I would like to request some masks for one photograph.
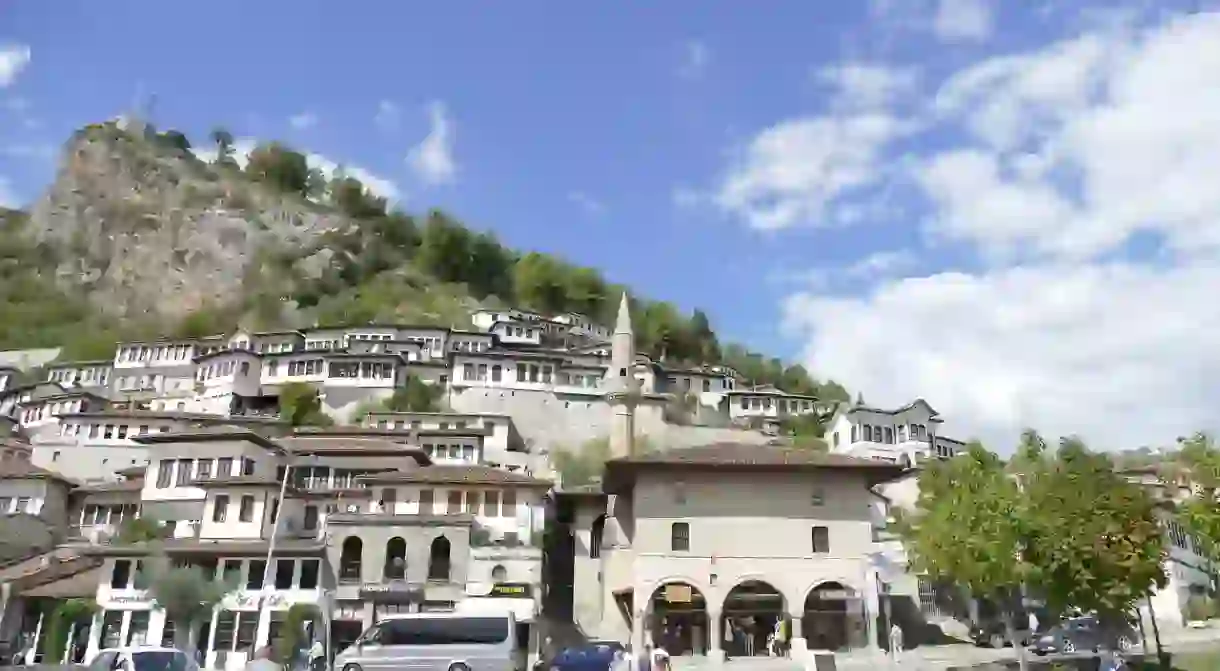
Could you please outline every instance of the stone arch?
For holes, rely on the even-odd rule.
[[[427,579],[431,581],[441,581],[446,582],[450,580],[451,570],[451,543],[443,534],[435,537],[430,544]]]
[[[387,540],[385,551],[385,563],[383,573],[385,580],[405,580],[407,563],[406,558],[406,540],[398,535]]]
[[[341,546],[341,550],[339,566],[339,578],[341,582],[360,582],[362,578],[362,566],[363,540],[358,536],[353,535],[345,538]]]
[[[674,577],[659,581],[649,594],[648,603],[645,613],[645,627],[651,641],[674,655],[695,654],[705,655],[709,647],[709,635],[708,602],[705,592],[699,587],[697,582],[686,578]]]
[[[718,632],[725,652],[730,656],[762,656],[771,654],[768,645],[777,629],[788,626],[787,600],[783,592],[772,583],[761,576],[744,576],[726,593],[722,603]]]
[[[843,650],[867,646],[867,633],[863,592],[851,586],[849,580],[821,580],[812,586],[805,594],[801,629],[809,649],[824,650]]]

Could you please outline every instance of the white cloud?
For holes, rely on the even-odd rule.
[[[390,132],[398,130],[401,116],[398,106],[393,102],[386,100],[379,101],[377,112],[374,118],[374,122],[377,127],[383,131]]]
[[[830,67],[821,68],[817,72],[818,80],[833,87],[836,92],[836,102],[850,109],[871,109],[883,106],[914,91],[919,79],[917,70],[910,67],[892,67],[876,63],[850,62]]]
[[[781,122],[761,132],[740,151],[716,190],[714,201],[725,212],[742,218],[752,227],[759,230],[777,230],[803,224],[828,224],[827,209],[838,199],[877,181],[885,167],[882,162],[884,150],[910,129],[905,122],[888,114],[870,112],[849,116],[816,116]]]
[[[711,61],[711,50],[704,42],[696,40],[690,40],[682,44],[682,55],[678,70],[679,76],[686,79],[696,79],[702,77]]]
[[[320,120],[316,114],[309,112],[303,112],[289,118],[289,125],[294,129],[300,131],[307,130],[317,125]]]
[[[32,52],[29,46],[16,44],[0,44],[0,88],[6,88],[15,82],[18,77],[31,61]]]
[[[401,191],[395,182],[358,165],[341,163],[319,153],[305,152],[308,167],[318,169],[329,180],[341,169],[344,174],[358,180],[375,195],[385,198],[391,203],[401,203],[403,199]],[[249,155],[259,142],[252,138],[239,138],[234,141],[233,152],[236,163],[244,169],[248,162]],[[197,147],[192,150],[201,160],[210,162],[216,159],[217,152],[215,148],[202,149]]]
[[[935,34],[942,40],[951,42],[966,41],[983,41],[992,35],[994,21],[994,9],[991,5],[992,0],[938,0],[933,26]]]
[[[605,207],[602,202],[582,191],[570,191],[567,196],[568,200],[576,205],[588,215],[599,216],[605,212]]]
[[[417,177],[426,184],[435,185],[452,183],[456,179],[457,167],[454,151],[456,131],[443,102],[435,101],[428,105],[430,130],[423,140],[409,151],[406,161]]]
[[[1196,429],[1220,429],[1212,400],[1220,395],[1220,353],[1210,339],[1220,324],[1220,304],[1212,299],[1220,274],[1220,141],[1220,13],[1175,16],[1143,27],[1111,23],[1031,52],[987,59],[950,76],[927,107],[927,134],[910,141],[909,182],[928,199],[923,232],[958,243],[960,258],[972,271],[878,280],[864,296],[833,295],[818,287],[800,291],[785,302],[786,325],[809,338],[804,357],[811,369],[862,390],[873,403],[897,404],[921,395],[945,414],[951,433],[988,438],[996,449],[1010,450],[1020,428],[1031,425],[1053,435],[1077,433],[1109,450],[1169,442]],[[769,189],[761,203],[827,202],[829,192],[852,204],[853,200],[819,182],[788,179],[789,190]],[[785,183],[777,166],[821,164],[826,152],[793,144],[767,161],[769,184]],[[878,183],[876,166],[896,157],[882,148],[855,162],[860,192]],[[755,142],[773,135],[775,127],[762,131]]]

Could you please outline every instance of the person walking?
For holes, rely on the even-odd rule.
[[[309,665],[310,671],[325,671],[326,665],[326,656],[324,644],[319,640],[315,640],[309,651]]]
[[[900,626],[895,622],[891,627],[889,634],[889,641],[890,653],[896,666],[900,664],[900,656],[904,649],[903,632]]]

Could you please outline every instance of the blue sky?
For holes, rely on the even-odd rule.
[[[1112,287],[1126,282],[1164,297],[1212,276],[1211,250],[1220,239],[1220,205],[1189,178],[1214,166],[1220,141],[1203,120],[1215,97],[1192,103],[1220,74],[1206,68],[1216,24],[1203,2],[1104,4],[978,0],[703,2],[324,3],[310,0],[194,3],[65,1],[4,3],[0,15],[0,198],[25,204],[54,176],[53,148],[78,126],[127,111],[139,94],[155,94],[154,123],[183,130],[198,144],[216,124],[243,138],[278,139],[369,175],[411,209],[438,206],[520,248],[554,252],[686,309],[704,307],[724,336],[806,363],[883,403],[922,394],[968,433],[1004,435],[1026,424],[1138,443],[1212,421],[1194,398],[1213,383],[1182,386],[1201,366],[1149,354],[1190,351],[1170,305],[1149,320],[1171,326],[1142,336],[1106,320],[1148,310]],[[1129,384],[1182,399],[1185,409],[1135,435],[1117,435],[1105,416],[1143,403],[1133,391],[1094,390],[1115,375]],[[1063,409],[1089,396],[1102,408],[1085,418]],[[1220,321],[1220,308],[1196,309],[1194,319]],[[1090,344],[1118,333],[1127,339],[1105,349]],[[1202,370],[1220,370],[1220,356],[1208,354]],[[1144,166],[1148,174],[1119,174],[1123,165]],[[1156,192],[1139,202],[1127,195],[1144,187]],[[1110,137],[1135,145],[1126,155]],[[1188,110],[1181,125],[1162,122]]]

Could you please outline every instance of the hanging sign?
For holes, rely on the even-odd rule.
[[[527,583],[498,583],[493,585],[488,595],[492,597],[517,598],[532,598],[532,586]]]

